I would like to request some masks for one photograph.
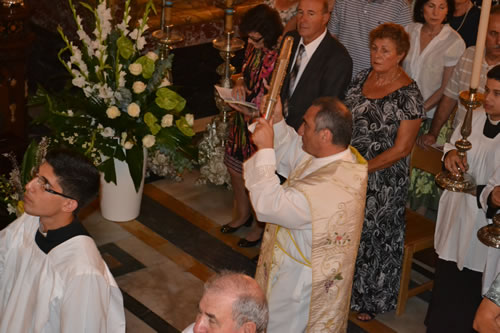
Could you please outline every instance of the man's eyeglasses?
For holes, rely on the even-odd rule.
[[[39,175],[37,170],[33,170],[31,173],[31,177],[35,180],[37,185],[38,185],[45,191],[52,194],[61,196],[68,199],[77,200],[73,198],[72,197],[60,192],[54,191],[56,190],[51,189],[51,185],[45,177]]]
[[[256,38],[252,36],[248,36],[248,40],[249,38],[252,42],[257,43],[258,43],[265,37],[261,36],[260,38]]]

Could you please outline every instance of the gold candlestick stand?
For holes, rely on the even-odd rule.
[[[214,96],[219,115],[214,118],[211,124],[207,125],[207,130],[203,138],[198,145],[199,153],[198,161],[200,165],[200,177],[197,182],[202,184],[207,183],[212,183],[218,185],[226,184],[230,188],[230,177],[224,164],[224,158],[228,127],[228,114],[232,109],[222,100],[214,87]],[[240,39],[234,37],[233,22],[234,9],[232,7],[232,2],[226,2],[225,15],[225,30],[223,35],[213,40],[213,47],[219,50],[221,56],[224,61],[216,70],[217,74],[221,76],[220,85],[225,88],[233,88],[231,77],[235,70],[231,64],[231,60],[234,56],[235,52],[244,48],[244,42]]]
[[[466,156],[466,152],[472,148],[472,144],[466,139],[471,135],[472,119],[472,114],[473,110],[480,106],[484,100],[484,96],[476,91],[478,90],[472,88],[468,91],[462,91],[460,94],[460,102],[468,109],[462,125],[461,130],[462,139],[456,141],[455,145],[457,149],[459,157],[464,160]],[[455,192],[468,192],[475,188],[475,181],[471,175],[465,172],[468,170],[461,170],[457,173],[453,173],[446,170],[441,172],[437,175],[435,180],[438,186],[444,189]]]
[[[183,36],[179,33],[173,30],[174,26],[171,22],[171,12],[173,5],[173,1],[164,0],[162,3],[162,7],[160,29],[153,32],[152,35],[153,37],[160,46],[160,60],[166,60],[173,49],[173,45],[181,42],[184,40]],[[170,68],[166,70],[165,76],[170,83],[173,84],[173,79],[171,70]]]

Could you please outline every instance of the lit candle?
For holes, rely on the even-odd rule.
[[[167,26],[171,24],[171,13],[173,5],[173,2],[171,1],[166,1],[165,4],[166,4],[165,17],[165,25],[167,25]]]
[[[479,25],[477,37],[476,46],[471,77],[470,88],[473,89],[477,89],[479,85],[482,64],[483,62],[483,56],[484,52],[486,35],[488,26],[489,17],[491,5],[491,0],[483,0],[482,5]]]

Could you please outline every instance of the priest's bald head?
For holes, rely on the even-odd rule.
[[[205,288],[203,296],[199,304],[199,311],[194,328],[194,333],[265,333],[268,321],[268,308],[267,301],[263,292],[255,280],[249,276],[243,274],[231,272],[222,272],[211,279],[205,284]]]
[[[38,169],[33,172],[33,178],[26,186],[24,201],[24,206],[26,213],[35,216],[39,216],[41,225],[44,232],[48,230],[54,230],[71,223],[79,209],[85,205],[98,194],[100,181],[99,174],[95,166],[82,155],[72,151],[63,149],[57,149],[49,152]]]

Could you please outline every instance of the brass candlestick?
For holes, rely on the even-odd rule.
[[[456,141],[455,145],[457,149],[457,154],[463,161],[466,156],[466,152],[472,148],[472,144],[466,139],[471,135],[472,119],[472,114],[473,110],[480,106],[484,99],[484,95],[478,93],[476,89],[470,89],[467,91],[462,91],[460,94],[460,102],[468,109],[461,128],[462,139]],[[468,170],[461,170],[457,173],[453,173],[446,170],[439,173],[435,179],[437,185],[444,189],[455,192],[468,192],[475,188],[476,184],[472,176],[465,172]]]
[[[244,42],[240,39],[234,37],[233,22],[234,9],[231,7],[232,3],[228,1],[225,11],[225,30],[222,36],[220,36],[213,40],[213,47],[220,51],[220,55],[224,61],[222,64],[217,67],[216,73],[221,76],[220,85],[225,88],[232,88],[233,84],[231,78],[235,71],[235,67],[231,65],[231,60],[234,56],[234,52],[235,52],[244,48]],[[220,111],[223,123],[227,122],[227,114],[231,109],[220,97],[216,91],[214,94],[217,107]]]
[[[168,58],[170,52],[175,44],[182,42],[184,38],[181,34],[173,30],[174,26],[171,22],[171,13],[173,5],[173,1],[164,0],[162,3],[162,9],[161,18],[160,29],[153,32],[152,35],[153,37],[160,46],[160,60],[164,60]],[[165,74],[165,76],[170,83],[173,83],[173,81],[171,69],[168,69]]]
[[[489,225],[483,227],[478,231],[477,236],[482,243],[490,247],[493,247],[499,249],[500,247],[500,214],[496,214],[493,218],[493,223]]]

